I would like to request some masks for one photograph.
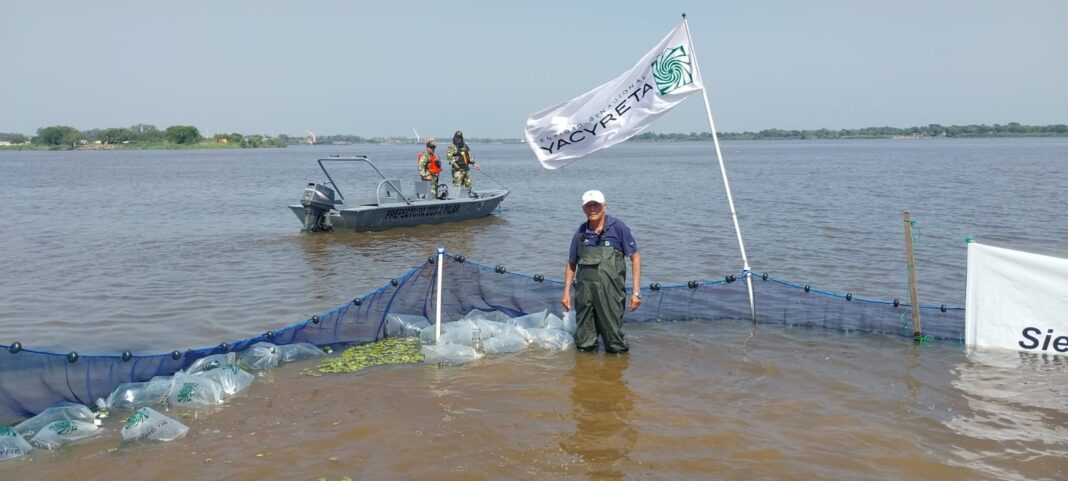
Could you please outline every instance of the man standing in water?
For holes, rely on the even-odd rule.
[[[456,188],[465,187],[470,191],[472,187],[470,168],[480,169],[479,165],[472,159],[469,147],[464,140],[462,131],[456,131],[452,142],[449,146],[446,154],[452,168],[453,184]]]
[[[564,290],[561,300],[564,310],[572,310],[570,291],[574,278],[576,290],[575,302],[577,329],[575,336],[579,351],[598,351],[598,337],[604,338],[606,353],[626,353],[628,349],[622,328],[622,319],[626,305],[634,312],[641,304],[640,285],[641,258],[635,241],[629,229],[622,221],[606,214],[606,203],[603,193],[598,190],[589,190],[582,195],[582,208],[587,218],[578,228],[572,239],[564,280]],[[624,257],[631,258],[633,277],[633,293],[628,297],[625,292],[626,263]]]

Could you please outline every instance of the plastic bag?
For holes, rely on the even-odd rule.
[[[538,312],[514,318],[507,321],[508,324],[528,329],[541,328],[546,328],[546,323],[547,311],[543,310]]]
[[[424,362],[434,364],[447,364],[458,365],[482,358],[484,354],[480,353],[471,347],[457,344],[439,344],[437,345],[426,345],[422,346],[421,350],[424,357]]]
[[[281,356],[276,345],[268,342],[258,342],[240,354],[239,359],[240,364],[245,367],[252,370],[261,370],[270,369],[278,366],[281,360]]]
[[[95,416],[88,406],[66,402],[61,402],[46,409],[37,415],[20,423],[14,427],[15,431],[26,437],[31,437],[38,433],[48,425],[57,421],[80,421],[90,423],[94,422]]]
[[[545,328],[549,329],[553,329],[564,330],[564,320],[552,313],[548,313],[545,318]]]
[[[485,320],[486,319],[476,319],[474,321],[480,331],[480,335],[483,340],[503,334],[514,334],[516,327],[502,322]]]
[[[547,314],[545,321],[545,328],[550,329],[556,329],[564,331],[573,336],[577,329],[575,318],[574,311],[567,311],[562,318],[552,313]]]
[[[577,325],[575,317],[575,310],[571,310],[564,313],[562,319],[564,326],[562,330],[569,333],[573,336],[577,330]]]
[[[492,337],[483,341],[483,344],[486,354],[496,354],[518,352],[527,348],[529,344],[526,339],[516,333],[511,334],[500,335]]]
[[[574,346],[574,335],[558,329],[526,329],[532,337],[531,344],[540,348],[550,350],[565,350]]]
[[[432,326],[428,319],[420,315],[396,314],[392,313],[387,315],[386,320],[386,337],[419,337],[422,331]]]
[[[324,356],[323,351],[314,345],[307,343],[290,344],[281,346],[265,342],[258,342],[243,352],[239,357],[240,364],[252,370],[262,370],[276,368],[281,362],[293,362],[313,357]]]
[[[138,441],[157,441],[168,442],[185,436],[189,428],[183,424],[148,407],[144,407],[139,409],[127,419],[121,431],[122,436],[125,442]]]
[[[420,334],[419,339],[420,343],[425,344],[436,344],[435,336],[437,333],[435,326],[431,326],[431,327],[427,329],[423,329]],[[446,324],[442,324],[442,332],[444,332]]]
[[[0,462],[25,455],[31,451],[32,447],[14,428],[4,425],[0,425]]]
[[[224,394],[228,397],[248,388],[254,380],[254,376],[240,368],[237,363],[237,357],[235,353],[222,354],[207,356],[196,361],[186,370],[187,373],[208,378],[218,383],[222,386]]]
[[[216,382],[221,386],[225,396],[229,397],[248,388],[253,383],[255,376],[248,372],[241,369],[235,364],[230,364],[219,368],[195,373],[195,375],[207,378]]]
[[[281,353],[281,362],[294,362],[315,357],[320,357],[325,355],[321,348],[309,343],[296,343],[278,346],[278,348]]]
[[[474,309],[460,319],[461,320],[470,320],[475,321],[480,319],[486,321],[504,323],[508,321],[512,317],[498,310],[490,311],[485,311]]]
[[[201,375],[193,375],[179,371],[174,375],[171,388],[166,397],[167,402],[173,405],[192,409],[208,406],[222,404],[225,393],[222,386],[213,380]]]
[[[442,337],[438,340],[437,344],[453,344],[462,345],[470,347],[477,347],[482,338],[481,330],[475,322],[468,320],[461,320],[442,325]]]
[[[117,408],[131,410],[162,403],[171,388],[172,378],[164,376],[158,376],[147,382],[127,383],[120,384],[108,397],[105,402],[105,407],[109,409]]]
[[[102,434],[102,430],[93,423],[74,420],[62,420],[49,423],[30,440],[31,445],[41,448],[52,450]]]
[[[231,365],[237,364],[237,360],[236,353],[231,353],[211,355],[197,360],[186,370],[187,373],[192,374],[209,371]]]

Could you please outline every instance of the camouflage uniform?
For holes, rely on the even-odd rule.
[[[431,158],[434,154],[429,147],[419,154],[418,163],[419,174],[423,180],[430,182],[430,199],[437,199],[439,179],[440,172],[438,173],[430,173],[430,164]]]
[[[467,144],[463,142],[462,132],[457,131],[452,143],[449,145],[446,156],[452,168],[453,183],[455,187],[464,187],[471,191],[472,188],[472,181],[470,171],[470,165],[478,165],[471,156],[470,150]]]

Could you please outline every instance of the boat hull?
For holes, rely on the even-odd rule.
[[[508,194],[508,190],[479,191],[479,198],[457,198],[441,200],[414,200],[409,204],[402,202],[393,202],[376,205],[358,205],[352,206],[340,204],[326,214],[325,224],[333,231],[352,232],[375,231],[425,224],[434,224],[459,221],[486,216],[496,209]],[[303,224],[305,215],[304,208],[300,203],[288,206]]]

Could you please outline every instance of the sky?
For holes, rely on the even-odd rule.
[[[479,1],[201,0],[119,1],[0,0],[0,132],[34,134],[41,126],[66,125],[83,130],[144,124],[196,126],[202,134],[227,133],[304,136],[306,130],[322,135],[347,134],[375,137],[414,135],[448,137],[459,128],[469,137],[520,138],[527,115],[591,90],[628,70],[687,15],[717,131],[737,132],[767,129],[832,129],[1019,122],[1026,125],[1068,124],[1068,0],[680,1],[571,1],[505,2]],[[708,123],[700,96],[692,96],[647,129],[656,132],[708,132]]]

